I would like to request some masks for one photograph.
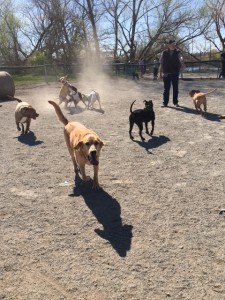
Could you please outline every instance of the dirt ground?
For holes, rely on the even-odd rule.
[[[101,152],[99,178],[103,190],[93,191],[90,183],[84,183],[74,177],[72,164],[64,142],[63,125],[58,121],[53,108],[46,100],[57,99],[59,84],[31,86],[16,88],[16,96],[32,104],[41,116],[31,123],[31,132],[26,136],[21,136],[16,127],[14,117],[16,101],[2,102],[0,123],[1,129],[0,153],[1,157],[0,210],[1,233],[0,246],[0,299],[31,300],[138,300],[189,299],[220,300],[225,298],[225,154],[224,150],[225,132],[225,121],[218,118],[218,114],[225,114],[225,86],[223,80],[208,80],[180,81],[179,108],[170,107],[161,109],[163,85],[161,81],[153,81],[148,78],[135,82],[130,79],[110,79],[100,76],[94,78],[85,77],[73,83],[82,93],[88,93],[93,88],[100,92],[103,112],[99,111],[97,103],[94,110],[85,110],[82,102],[74,112],[73,106],[66,110],[62,104],[62,111],[69,120],[79,121],[96,131],[107,144]],[[130,105],[136,99],[133,109],[143,107],[143,99],[153,99],[156,117],[155,132],[152,138],[143,133],[147,140],[141,143],[136,126],[134,130],[135,141],[130,141],[128,120]],[[208,113],[205,119],[196,113],[191,99],[187,93],[192,89],[199,89],[206,92],[217,87],[216,92],[208,96]],[[93,169],[87,166],[87,174],[93,176]]]

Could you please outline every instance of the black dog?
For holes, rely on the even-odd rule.
[[[134,79],[132,80],[139,79],[139,74],[137,72],[133,71],[132,73],[132,77]]]
[[[145,140],[142,135],[143,125],[143,123],[145,123],[146,131],[147,134],[151,136],[153,135],[154,129],[155,118],[155,114],[153,110],[153,104],[152,100],[147,101],[147,100],[142,101],[145,103],[145,108],[143,109],[138,109],[134,111],[132,111],[132,107],[134,103],[137,100],[134,100],[130,108],[130,113],[131,113],[129,118],[130,126],[129,135],[130,133],[130,137],[133,141],[133,137],[131,133],[133,128],[134,122],[139,128],[139,134],[143,142]],[[148,128],[148,122],[150,122],[151,120],[152,128],[151,133],[149,133]]]

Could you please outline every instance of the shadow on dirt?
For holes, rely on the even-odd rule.
[[[65,107],[65,110],[67,110],[68,114],[72,115],[77,114],[78,114],[82,113],[85,109],[86,108],[82,108],[78,106],[74,107],[76,106],[71,106],[74,104],[70,104],[72,105],[70,106]]]
[[[92,189],[92,185],[93,181],[91,181],[84,183],[77,174],[75,177],[75,186],[72,194],[68,195],[72,197],[82,196],[88,208],[90,209],[97,220],[103,227],[103,229],[95,229],[95,232],[102,238],[108,241],[116,251],[120,257],[125,257],[127,253],[131,248],[132,232],[133,225],[122,224],[121,213],[121,209],[120,205],[117,200],[110,195],[102,189],[96,191]]]
[[[200,112],[197,112],[196,109],[189,108],[184,106],[181,106],[177,107],[170,107],[170,108],[178,110],[182,112],[189,113],[201,116]],[[204,118],[210,121],[213,121],[220,122],[219,116],[220,116],[219,114],[215,114],[213,113],[207,112],[205,117]]]
[[[94,111],[98,113],[104,114],[106,112],[102,109],[97,109],[93,108],[89,110]]]
[[[208,113],[207,111],[205,118],[206,119],[212,121],[221,122],[221,121],[219,117],[220,117],[220,115],[212,113]]]
[[[9,97],[3,96],[5,97],[0,97],[0,102],[10,102],[15,101],[15,100]]]
[[[146,149],[146,151],[150,153],[151,154],[153,153],[148,150],[152,149],[157,148],[171,140],[167,137],[162,135],[159,136],[154,136],[151,138],[146,142],[139,141],[137,140],[132,140],[135,142],[140,146]]]
[[[37,139],[35,135],[32,131],[30,131],[26,134],[21,134],[21,135],[17,137],[18,141],[24,144],[31,146],[36,146],[43,143],[43,141],[39,141],[35,139]]]

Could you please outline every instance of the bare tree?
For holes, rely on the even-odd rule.
[[[85,17],[84,20],[89,21],[91,25],[93,38],[95,53],[92,53],[92,57],[96,57],[94,58],[98,61],[100,58],[100,48],[98,34],[97,21],[98,23],[99,18],[102,14],[101,6],[99,2],[96,0],[74,0],[75,3],[80,7],[83,12],[82,15]],[[84,30],[86,31],[85,27]],[[82,23],[85,24],[85,23],[86,22]],[[86,37],[87,39],[87,34]]]
[[[69,63],[76,62],[83,55],[99,59],[103,48],[108,49],[113,52],[114,61],[119,55],[125,59],[132,62],[143,56],[147,59],[151,59],[161,51],[167,38],[176,37],[177,42],[189,51],[194,39],[199,36],[204,36],[218,48],[223,50],[225,46],[224,27],[224,8],[225,0],[207,0],[201,10],[191,11],[189,0],[71,0],[30,0],[27,4],[20,22],[13,11],[12,0],[0,1],[0,23],[1,27],[0,38],[0,52],[5,61],[15,62],[17,64],[21,61],[25,61],[38,52],[47,57],[50,63],[54,58],[58,62]]]
[[[54,57],[59,61],[70,64],[77,59],[77,55],[82,45],[82,39],[83,37],[80,24],[81,22],[80,17],[76,15],[76,11],[73,6],[73,1],[69,0],[51,0],[47,1],[41,0],[32,0],[27,8],[25,13],[27,18],[29,21],[29,25],[24,33],[30,43],[31,48],[28,57],[37,51],[45,52],[47,56],[51,59]]]
[[[204,36],[206,40],[213,44],[215,48],[219,51],[225,51],[225,0],[207,0],[202,8],[202,14],[209,23],[210,21],[210,27],[204,32]]]
[[[178,43],[186,43],[196,37],[202,35],[205,29],[209,26],[210,22],[202,18],[198,11],[194,12],[189,9],[189,1],[169,0],[164,1],[134,0],[130,1],[120,0],[116,1],[104,1],[103,4],[107,12],[108,17],[114,30],[115,38],[114,58],[116,55],[117,49],[122,51],[127,59],[127,60],[132,61],[143,56],[147,58],[152,58],[161,51],[164,46],[165,40],[169,37],[175,37],[178,39]]]
[[[126,2],[122,0],[108,0],[106,1],[102,1],[102,4],[104,9],[107,13],[105,16],[107,23],[108,21],[111,25],[112,29],[108,31],[107,29],[106,33],[110,35],[108,36],[113,35],[114,42],[113,51],[113,56],[114,60],[117,60],[119,48],[119,23],[120,17],[125,10],[127,6]]]

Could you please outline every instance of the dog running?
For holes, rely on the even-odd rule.
[[[82,124],[78,122],[70,122],[63,114],[59,106],[53,101],[48,101],[54,108],[59,120],[64,124],[64,135],[67,147],[72,160],[74,166],[74,170],[76,174],[80,171],[81,175],[83,181],[89,181],[90,177],[86,175],[85,168],[85,164],[92,165],[94,170],[93,187],[95,190],[100,188],[98,180],[99,161],[100,153],[101,149],[105,144],[98,136],[95,132],[87,128]]]
[[[100,110],[102,110],[100,101],[100,97],[99,93],[93,90],[92,91],[90,94],[82,94],[82,97],[85,102],[86,100],[88,104],[87,105],[88,109],[93,109],[93,106],[96,101],[98,102]]]
[[[132,131],[134,124],[135,124],[138,126],[139,130],[139,134],[141,138],[142,141],[145,141],[145,139],[142,135],[143,126],[143,122],[145,124],[146,132],[148,135],[152,136],[154,131],[155,118],[155,114],[153,108],[153,101],[151,100],[147,101],[147,100],[142,101],[145,103],[145,108],[143,109],[139,109],[132,111],[133,104],[134,104],[136,100],[134,100],[130,107],[130,114],[129,119],[130,127],[129,134],[131,139],[133,140]],[[150,133],[149,132],[148,128],[148,124],[151,120],[152,129]]]
[[[33,107],[29,104],[17,98],[13,97],[10,96],[10,98],[15,100],[19,102],[15,110],[15,119],[16,125],[18,130],[21,131],[21,127],[22,127],[22,134],[26,134],[28,133],[30,129],[31,119],[37,120],[36,119],[39,115]],[[26,124],[26,129],[24,125],[24,124]]]
[[[205,116],[207,109],[207,102],[206,95],[207,95],[217,90],[215,89],[213,89],[213,90],[207,93],[203,93],[199,91],[201,90],[191,90],[189,93],[190,97],[192,97],[194,105],[196,109],[196,111],[200,111],[202,116]],[[201,107],[203,104],[203,110]]]

